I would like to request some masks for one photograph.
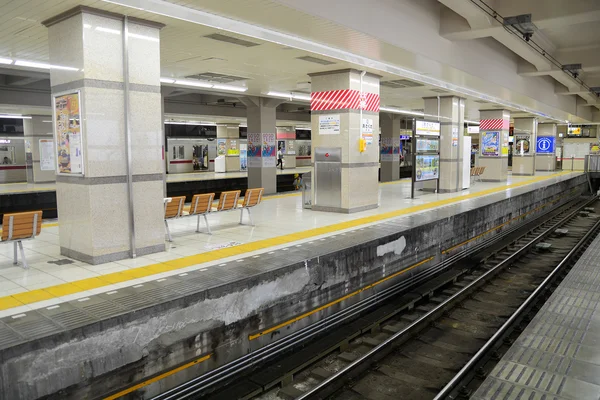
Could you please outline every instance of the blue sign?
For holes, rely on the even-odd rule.
[[[400,140],[407,140],[411,139],[411,136],[407,135],[400,135]]]
[[[536,153],[543,154],[553,154],[555,151],[555,137],[537,137]]]

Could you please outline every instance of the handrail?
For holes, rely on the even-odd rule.
[[[442,313],[446,307],[452,302],[468,292],[473,287],[485,281],[489,275],[490,276],[514,260],[540,240],[561,225],[570,219],[586,206],[598,198],[594,196],[593,198],[586,202],[580,207],[568,215],[534,238],[530,242],[494,267],[483,274],[469,284],[428,312],[416,320],[407,327],[396,333],[386,340],[333,375],[321,382],[316,386],[295,400],[305,400],[311,398],[322,398],[331,392],[331,385],[337,383],[345,380],[346,376],[357,370],[360,365],[370,360],[375,358],[391,344],[401,337],[410,332],[415,331],[426,321],[436,314]]]

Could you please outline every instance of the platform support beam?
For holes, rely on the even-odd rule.
[[[61,254],[88,263],[97,264],[164,250],[163,195],[162,124],[160,78],[160,24],[91,8],[80,6],[42,22],[48,28],[49,64],[61,66],[50,70],[51,88],[56,121],[54,127],[57,138],[56,151],[60,153],[57,168],[56,185]]]
[[[509,130],[510,122],[510,111],[506,110],[480,110],[480,145],[478,163],[478,167],[485,167],[485,171],[481,177],[483,181],[505,182],[508,177]]]

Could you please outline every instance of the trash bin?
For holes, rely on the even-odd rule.
[[[311,195],[312,181],[312,172],[307,172],[302,175],[302,196],[303,208],[311,209],[312,207]]]

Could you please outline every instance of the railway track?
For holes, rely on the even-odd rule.
[[[232,381],[220,370],[214,375],[220,383],[219,389],[210,382],[211,376],[181,386],[162,395],[156,399],[218,399],[251,398],[271,400],[317,398],[354,399],[432,399],[461,370],[523,303],[553,269],[589,231],[599,219],[600,204],[582,201],[553,211],[544,218],[511,231],[501,240],[491,241],[467,258],[456,258],[454,267],[421,286],[401,295],[389,296],[386,303],[361,318],[356,319],[339,329],[304,346],[301,350],[265,364],[271,367],[252,371],[243,378]],[[466,373],[472,383],[490,367],[490,357],[486,356]],[[456,398],[456,393],[466,395],[471,384],[455,381],[451,398]],[[261,364],[253,359],[253,367]]]

